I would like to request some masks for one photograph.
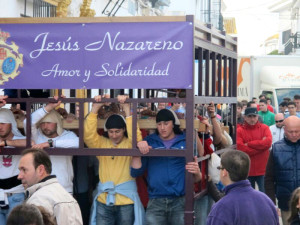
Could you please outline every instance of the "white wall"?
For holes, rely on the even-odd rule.
[[[80,15],[80,7],[83,1],[84,0],[72,0],[72,1],[68,8],[68,16],[71,17],[79,17]]]
[[[139,15],[137,11],[133,12],[133,14],[129,12],[128,7],[129,3],[134,8],[132,9],[136,9],[135,5],[137,5],[135,0],[125,0],[121,6],[118,10],[115,16],[130,16]],[[109,1],[110,0],[93,0],[91,4],[91,9],[94,9],[96,13],[95,17],[105,17],[108,15],[102,14],[102,12],[106,6]],[[73,16],[78,17],[80,14],[80,7],[83,1],[84,0],[72,0],[72,2],[68,9],[68,16]],[[106,10],[106,11],[110,12],[117,1],[118,0],[113,0],[108,6]],[[114,8],[114,12],[116,10],[118,6]]]
[[[195,14],[195,0],[185,0],[183,5],[183,1],[173,0],[172,0],[169,8],[168,11],[183,11],[187,14]]]
[[[24,1],[6,0],[1,0],[0,3],[0,14],[2,18],[13,17],[20,17],[20,13],[23,13],[24,11],[24,9],[23,4],[24,6]]]
[[[0,17],[2,18],[13,17],[20,17],[20,14],[24,14],[24,10],[25,0],[0,0]],[[79,17],[80,15],[80,8],[82,4],[83,0],[73,0],[68,8],[68,17]],[[96,12],[96,17],[107,16],[102,14],[102,12],[108,2],[108,0],[94,0],[91,5],[91,9],[94,9]],[[128,1],[135,2],[135,0],[125,0],[121,7],[118,11],[116,15],[117,16],[128,16],[132,15],[128,12]],[[33,0],[27,0],[26,15],[31,16],[32,16],[33,12]],[[117,0],[113,0],[108,9],[111,9],[116,1]]]
[[[122,5],[117,12],[115,16],[139,16],[146,15],[155,16],[154,10],[149,6],[152,5],[148,2],[143,0],[125,0]],[[199,14],[200,12],[196,9],[195,5],[198,0],[187,0],[183,2],[182,0],[171,0],[170,10],[169,7],[163,7],[161,10],[161,15],[176,15],[195,14],[196,10]],[[20,14],[24,14],[24,4],[25,0],[0,0],[0,17],[20,17]],[[96,12],[96,17],[106,17],[107,15],[102,14],[102,12],[109,0],[93,0],[91,4],[91,9],[94,9]],[[80,8],[82,4],[83,0],[73,0],[68,8],[68,17],[80,17]],[[33,0],[27,0],[26,15],[32,16],[33,12],[32,6],[33,4]],[[108,7],[107,10],[111,10],[114,4],[118,0],[113,0]],[[142,10],[146,8],[141,6],[141,5],[144,1],[149,7],[148,10]],[[167,12],[170,11],[170,14]]]

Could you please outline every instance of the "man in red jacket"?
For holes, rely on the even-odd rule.
[[[256,108],[247,108],[245,111],[244,124],[237,129],[237,149],[244,152],[248,154],[251,160],[250,170],[248,179],[251,183],[251,187],[255,188],[255,184],[256,182],[260,191],[264,192],[264,178],[266,166],[268,160],[269,154],[269,149],[272,143],[272,136],[268,126],[259,122],[258,119],[258,113]]]

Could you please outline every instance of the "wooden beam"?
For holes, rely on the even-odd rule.
[[[42,1],[52,5],[54,6],[58,6],[58,1],[56,0],[42,0]]]
[[[156,123],[155,119],[139,119],[138,122],[140,129],[156,129]],[[67,122],[66,120],[63,120],[63,128],[71,130],[78,129],[79,125],[79,121],[80,120],[76,119],[71,122]],[[198,120],[194,120],[194,128],[201,132],[204,132],[205,130],[205,125]],[[98,128],[103,128],[105,120],[103,119],[98,119]],[[185,120],[181,119],[180,120],[180,128],[185,130],[186,126]],[[19,129],[23,129],[23,121],[19,120],[15,120],[17,121],[17,125]],[[223,129],[224,130],[227,132],[229,132],[229,128],[228,126],[224,126]]]
[[[40,23],[103,23],[116,22],[120,23],[127,22],[186,22],[186,17],[184,16],[160,16],[156,17],[152,16],[136,16],[134,17],[72,17],[60,18],[56,17],[46,18],[0,18],[0,25],[1,23],[8,24],[6,23],[15,24],[27,24],[33,23],[31,24]]]

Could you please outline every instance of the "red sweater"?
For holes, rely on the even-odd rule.
[[[213,148],[213,144],[212,140],[210,136],[208,136],[208,137],[204,139],[204,156],[208,154],[212,154],[214,152]],[[207,179],[200,179],[202,180],[198,183],[195,183],[194,188],[194,189],[196,193],[205,189],[207,185]],[[201,162],[201,167],[200,167],[203,178],[206,177],[207,171],[207,160]],[[201,137],[201,143],[203,143],[203,139]],[[200,136],[202,136],[201,134]]]
[[[268,126],[259,122],[252,126],[245,122],[244,124],[237,129],[237,149],[244,152],[248,154],[251,160],[249,176],[258,176],[265,175],[266,165],[268,160],[269,154],[269,149],[272,143],[272,136]]]

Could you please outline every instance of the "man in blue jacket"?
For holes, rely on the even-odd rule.
[[[207,225],[242,225],[246,224],[257,225],[279,225],[278,217],[275,206],[269,198],[263,193],[252,188],[250,183],[247,179],[250,166],[250,159],[248,155],[241,151],[231,150],[226,152],[221,156],[220,171],[220,181],[226,186],[224,190],[226,195],[213,206],[207,220]]]
[[[146,169],[148,173],[147,179],[148,185],[149,200],[146,212],[146,225],[153,225],[164,224],[175,225],[184,225],[184,212],[185,178],[185,169],[189,172],[194,174],[195,180],[197,182],[201,180],[201,175],[197,161],[186,163],[184,157],[142,157],[133,157],[132,161],[131,174],[132,177],[136,177],[142,175]],[[147,154],[151,148],[154,149],[164,149],[181,150],[186,149],[186,142],[185,135],[180,129],[180,122],[173,110],[163,109],[158,112],[156,118],[157,128],[155,133],[146,137],[145,140],[138,143],[138,148],[143,154]]]
[[[276,197],[278,200],[278,207],[281,211],[281,215],[283,223],[283,225],[288,225],[289,209],[288,203],[292,194],[295,189],[300,186],[300,119],[296,116],[290,116],[284,120],[284,138],[279,141],[274,143],[271,150],[266,169],[265,182],[265,187],[266,193],[272,200],[276,205]]]

